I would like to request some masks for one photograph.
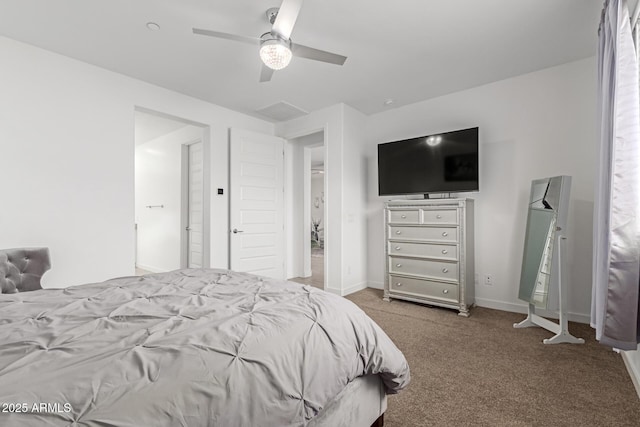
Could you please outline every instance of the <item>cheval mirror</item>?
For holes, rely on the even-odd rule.
[[[557,334],[553,338],[544,340],[545,345],[562,342],[583,343],[584,340],[571,336],[568,331],[566,296],[566,285],[563,276],[564,261],[563,250],[566,228],[571,180],[570,176],[557,176],[533,180],[531,184],[520,284],[518,298],[527,302],[529,306],[527,320],[514,324],[515,328],[540,326]],[[556,324],[534,313],[536,308],[545,309],[549,308],[549,295],[558,292],[558,307],[560,323]]]

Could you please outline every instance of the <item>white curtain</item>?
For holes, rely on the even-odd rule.
[[[603,344],[623,350],[636,350],[638,342],[638,325],[640,250],[639,234],[640,174],[640,106],[637,53],[635,49],[628,7],[625,0],[607,0],[604,6],[599,32],[598,69],[598,92],[600,135],[599,161],[596,170],[594,221],[594,242],[591,326],[596,329],[596,338]]]

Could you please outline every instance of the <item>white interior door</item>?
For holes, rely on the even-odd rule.
[[[280,138],[239,129],[232,129],[230,141],[230,268],[236,271],[247,272],[280,279],[284,279],[284,219],[284,140]]]
[[[188,217],[187,234],[188,238],[187,249],[187,263],[189,268],[201,268],[203,259],[203,198],[204,194],[203,189],[203,146],[202,142],[197,142],[188,145]]]

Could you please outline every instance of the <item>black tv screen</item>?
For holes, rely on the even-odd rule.
[[[397,195],[479,191],[478,164],[478,127],[381,144],[378,145],[378,173],[379,195]]]

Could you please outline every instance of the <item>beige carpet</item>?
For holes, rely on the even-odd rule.
[[[382,291],[366,289],[347,297],[357,304],[383,328],[405,355],[411,368],[412,382],[400,395],[390,396],[385,421],[385,427],[447,426],[640,426],[640,402],[620,355],[597,343],[592,329],[587,325],[570,323],[570,332],[586,340],[585,345],[544,345],[540,341],[553,335],[541,328],[513,329],[513,323],[524,319],[524,315],[474,307],[469,318],[458,316],[456,311],[436,308],[394,300],[390,303],[381,301]]]

